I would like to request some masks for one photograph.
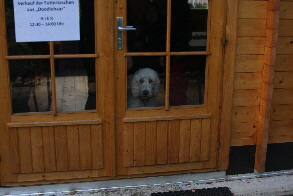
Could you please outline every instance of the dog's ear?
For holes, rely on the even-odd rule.
[[[157,97],[159,93],[159,90],[160,80],[157,74],[156,77],[154,81],[154,95]]]
[[[132,90],[133,97],[138,97],[139,95],[139,85],[136,79],[138,77],[134,76],[131,82],[131,92]]]

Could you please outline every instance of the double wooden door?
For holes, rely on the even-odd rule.
[[[151,1],[144,0],[112,1],[80,1],[80,41],[60,41],[19,43],[15,41],[12,1],[1,1],[1,20],[5,21],[1,27],[1,72],[1,108],[7,112],[1,114],[1,160],[1,185],[6,186],[12,185],[95,180],[141,176],[217,170],[219,111],[221,96],[221,80],[223,48],[222,44],[224,12],[224,1],[183,1],[177,0]],[[156,89],[153,97],[157,103],[145,107],[131,106],[130,98],[133,94],[134,77],[139,69],[152,69],[156,73],[159,83],[149,79],[145,82],[152,90]],[[150,98],[145,94],[134,98],[146,104]]]

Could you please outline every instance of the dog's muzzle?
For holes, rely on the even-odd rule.
[[[143,96],[139,97],[140,101],[144,104],[146,104],[150,99],[151,98],[146,96]]]

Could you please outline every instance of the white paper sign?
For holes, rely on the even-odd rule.
[[[30,42],[47,41],[51,41],[80,40],[79,13],[79,1],[77,0],[14,0],[15,31],[16,37],[16,42]]]

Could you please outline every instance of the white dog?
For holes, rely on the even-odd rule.
[[[130,88],[131,92],[128,92],[128,108],[150,107],[156,107],[157,105],[156,97],[158,96],[160,80],[159,79],[157,72],[149,68],[142,68],[137,71],[133,76],[130,83]]]

